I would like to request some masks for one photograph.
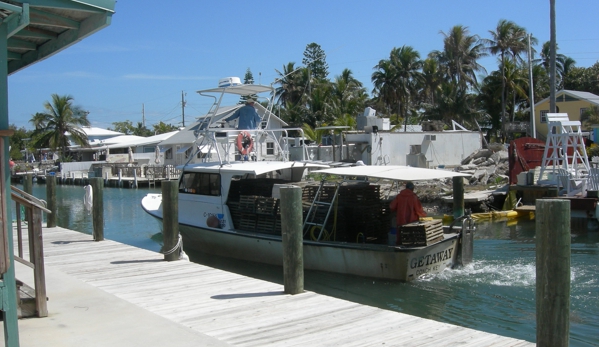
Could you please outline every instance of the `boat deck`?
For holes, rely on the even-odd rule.
[[[30,319],[19,323],[23,346],[42,341],[45,346],[144,346],[149,338],[158,335],[154,323],[148,323],[145,334],[140,327],[150,318],[168,320],[158,332],[180,346],[201,345],[263,346],[268,345],[302,346],[313,345],[369,346],[374,345],[431,346],[535,346],[533,343],[363,305],[310,292],[294,295],[284,294],[282,285],[246,277],[185,261],[165,262],[161,254],[112,241],[94,242],[89,235],[58,227],[43,229],[44,249],[48,282],[63,277],[61,286],[48,285],[49,317]],[[90,290],[84,293],[68,293],[77,283],[92,287],[101,298],[102,307],[97,307],[98,300]],[[73,335],[74,320],[80,322],[82,336]],[[117,315],[113,311],[119,302],[127,303]],[[138,318],[145,315],[147,319]]]

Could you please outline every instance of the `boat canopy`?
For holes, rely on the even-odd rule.
[[[279,161],[267,161],[253,162],[249,161],[247,162],[239,162],[221,165],[220,163],[216,162],[203,163],[192,166],[187,166],[184,168],[186,172],[226,172],[244,174],[250,174],[259,175],[274,171],[287,169],[326,168],[330,166],[321,164],[308,162],[294,161],[281,162]]]
[[[402,181],[416,181],[448,178],[453,177],[467,177],[471,176],[470,174],[434,169],[418,168],[406,166],[388,165],[390,166],[365,166],[343,167],[325,169],[316,171],[315,173],[322,173],[343,176],[364,176],[374,178]]]

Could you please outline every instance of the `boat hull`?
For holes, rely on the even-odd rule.
[[[337,242],[319,242],[303,241],[304,269],[323,271],[367,277],[406,281],[414,280],[424,275],[438,273],[453,265],[457,259],[458,234],[445,235],[444,240],[426,247],[405,248],[373,244],[353,244]],[[185,249],[193,249],[205,253],[255,262],[279,265],[283,265],[283,251],[281,238],[273,235],[269,235],[217,229],[201,228],[188,225],[180,225],[180,231]]]

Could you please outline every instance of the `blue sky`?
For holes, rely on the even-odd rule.
[[[508,19],[527,29],[542,43],[550,39],[549,0],[488,0],[350,1],[330,0],[278,1],[128,0],[119,0],[111,25],[67,49],[45,60],[9,76],[9,122],[20,127],[32,128],[28,122],[33,114],[44,111],[43,104],[54,93],[73,96],[75,104],[89,111],[89,118],[93,126],[108,128],[116,121],[141,122],[143,104],[147,128],[160,121],[181,125],[181,97],[183,91],[187,104],[185,110],[186,122],[205,113],[210,105],[209,100],[196,94],[197,90],[215,87],[220,78],[231,76],[243,77],[248,67],[257,83],[270,84],[287,63],[294,62],[300,66],[306,45],[315,41],[326,52],[330,79],[348,67],[370,92],[372,88],[370,78],[378,61],[387,58],[392,48],[408,45],[416,49],[424,59],[430,51],[443,49],[441,31],[448,32],[452,26],[460,24],[468,27],[471,33],[487,38],[500,19]],[[558,52],[576,59],[579,67],[588,67],[599,61],[599,26],[593,16],[599,11],[599,0],[556,0]],[[496,57],[487,57],[480,62],[490,71],[497,69]]]

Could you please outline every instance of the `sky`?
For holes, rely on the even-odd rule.
[[[33,128],[29,121],[35,112],[44,112],[43,104],[54,94],[72,96],[76,105],[88,111],[92,126],[106,128],[114,127],[112,123],[129,120],[135,125],[144,119],[148,129],[160,121],[179,126],[183,123],[182,96],[185,100],[185,124],[206,113],[212,101],[197,94],[198,90],[216,87],[220,78],[236,76],[242,79],[249,67],[257,83],[270,85],[289,62],[301,66],[305,47],[314,41],[324,50],[331,80],[347,68],[371,93],[373,68],[380,60],[388,58],[393,47],[412,46],[424,59],[432,50],[443,50],[443,34],[456,25],[466,26],[472,34],[488,39],[501,18],[510,20],[523,27],[540,41],[537,48],[550,39],[550,0],[403,0],[357,0],[249,1],[227,0],[216,1],[194,0],[118,0],[110,25],[65,50],[9,76],[9,122],[19,127]],[[556,21],[558,52],[574,59],[579,67],[589,67],[599,61],[599,24],[593,17],[599,10],[599,0],[556,0]],[[497,57],[490,56],[479,61],[490,72],[497,69]]]

